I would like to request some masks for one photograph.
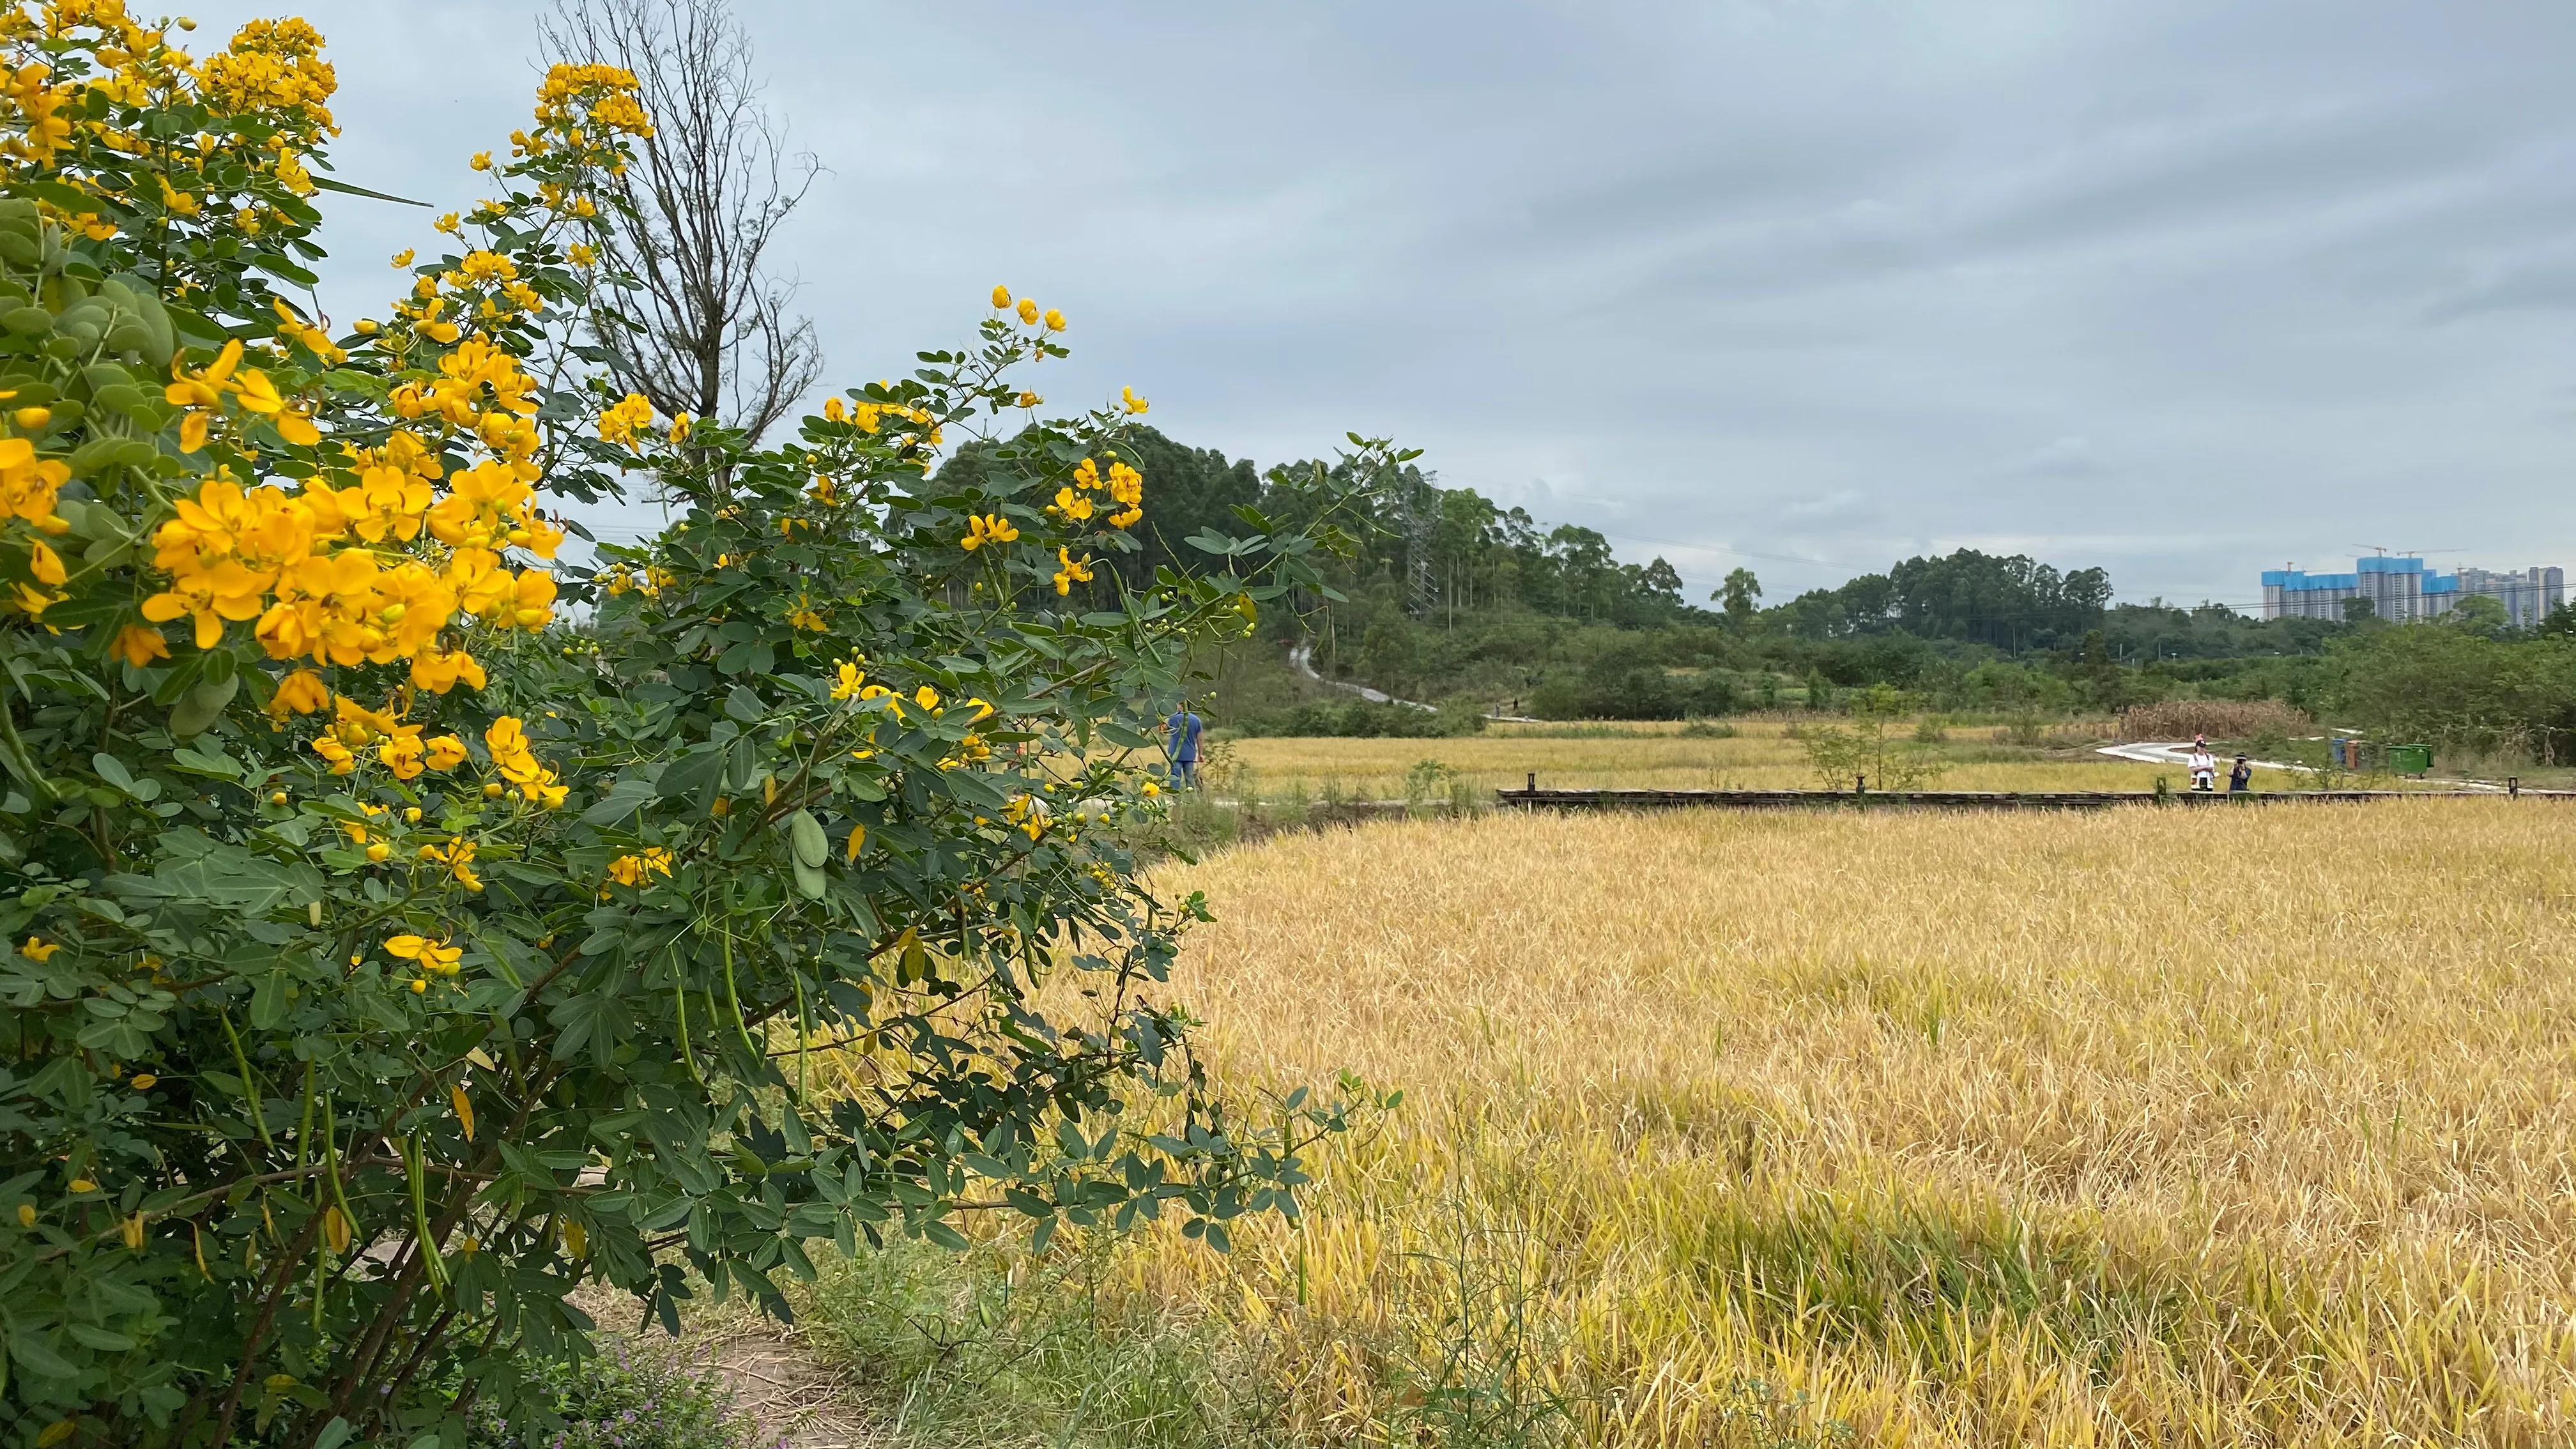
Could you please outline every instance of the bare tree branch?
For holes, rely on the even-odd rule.
[[[762,106],[751,46],[723,0],[556,0],[540,31],[546,53],[565,61],[614,65],[634,73],[656,130],[616,186],[614,241],[601,261],[614,293],[614,319],[602,324],[601,337],[623,382],[666,414],[716,418],[758,438],[816,381],[822,363],[811,322],[791,309],[796,283],[771,275],[762,260],[782,223],[804,198],[822,168],[811,153],[787,154],[783,129]]]

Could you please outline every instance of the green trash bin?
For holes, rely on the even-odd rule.
[[[2418,776],[2428,774],[2433,766],[2433,753],[2430,746],[2417,744],[2387,746],[2385,756],[2388,768],[2396,774]]]

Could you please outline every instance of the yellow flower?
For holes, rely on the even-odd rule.
[[[860,693],[865,681],[865,676],[852,662],[844,661],[838,665],[837,680],[832,689],[831,696],[835,701],[846,700]]]
[[[968,534],[960,540],[960,547],[966,551],[973,552],[987,543],[1002,544],[1014,541],[1019,537],[1019,532],[1008,520],[998,515],[977,515],[970,517]]]
[[[157,1075],[149,1072],[142,1072],[132,1077],[129,1085],[136,1090],[148,1090],[156,1084],[158,1080]]]
[[[65,583],[67,574],[60,556],[48,545],[41,540],[33,540],[30,546],[30,573],[38,583],[58,587]]]
[[[387,842],[378,841],[369,844],[364,850],[368,861],[380,863],[389,857],[391,848]]]
[[[392,257],[391,264],[395,269],[404,268],[411,265],[415,256],[415,249],[406,248]]]
[[[1018,302],[1017,314],[1024,325],[1036,325],[1040,320],[1041,315],[1040,308],[1033,300],[1024,298]]]
[[[611,444],[628,445],[652,420],[653,410],[649,402],[639,394],[631,393],[603,413],[598,424],[599,436]]]
[[[421,741],[416,734],[402,734],[389,737],[378,746],[378,757],[398,779],[407,781],[419,776],[425,768]],[[371,858],[382,859],[371,851]]]
[[[384,942],[384,949],[391,955],[416,962],[423,970],[448,975],[457,974],[462,949],[448,945],[444,940],[434,941],[418,935],[404,934],[391,937]]]
[[[315,712],[330,703],[330,693],[317,672],[311,669],[299,669],[288,675],[279,685],[271,700],[270,711],[280,717],[289,712],[300,714]]]
[[[350,749],[333,736],[324,735],[311,742],[310,749],[330,763],[330,773],[343,776],[352,772],[355,767],[355,758]]]
[[[465,743],[457,735],[449,734],[430,738],[426,743],[426,762],[431,770],[443,772],[453,769],[469,756]]]
[[[1067,324],[1063,313],[1059,310],[1050,309],[1045,314],[1044,320],[1048,330],[1059,332],[1065,330]]]
[[[1043,404],[1043,398],[1032,391],[1024,390],[1016,397],[1016,405],[1024,409],[1033,409]]]
[[[435,230],[443,234],[456,234],[460,228],[460,218],[457,212],[443,214],[433,225]]]
[[[152,660],[169,657],[170,653],[166,639],[160,630],[139,625],[129,624],[121,627],[110,647],[110,654],[136,668],[146,667]]]
[[[661,847],[651,847],[639,854],[621,855],[611,862],[608,874],[613,881],[629,887],[641,886],[654,872],[667,877],[671,875],[672,858],[668,850]]]
[[[433,693],[446,694],[460,681],[479,691],[487,685],[487,673],[470,653],[463,650],[447,651],[432,649],[412,656],[410,676],[415,686]]]
[[[917,688],[914,699],[922,709],[931,710],[938,708],[941,702],[941,696],[932,686],[925,684]]]
[[[1072,558],[1067,549],[1060,547],[1058,552],[1060,567],[1053,577],[1054,586],[1060,596],[1069,595],[1073,583],[1092,581],[1091,557],[1087,555],[1078,561]]]
[[[421,860],[446,866],[455,880],[471,892],[480,892],[483,888],[479,876],[470,865],[477,852],[476,842],[460,836],[449,841],[445,847],[433,845],[422,847],[418,855]]]
[[[991,304],[994,309],[999,310],[1009,308],[1012,303],[1011,294],[1005,286],[997,285],[993,289],[991,295]]]
[[[694,427],[694,419],[690,414],[682,413],[674,418],[669,433],[669,440],[673,446],[679,446],[686,442]]]
[[[475,152],[469,163],[471,169],[478,171],[484,171],[490,169],[492,162],[492,157],[489,151]]]
[[[845,861],[855,862],[863,848],[866,832],[865,824],[856,824],[850,832],[845,847]]]
[[[49,943],[32,934],[19,948],[19,954],[27,958],[41,963],[47,960],[60,949],[59,943]]]
[[[1148,401],[1136,395],[1131,387],[1122,388],[1122,404],[1124,411],[1132,415],[1140,415],[1148,412],[1150,405]]]

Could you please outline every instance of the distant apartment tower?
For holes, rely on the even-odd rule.
[[[2522,628],[2534,627],[2565,602],[2564,571],[2557,567],[2534,567],[2515,572],[2497,572],[2464,566],[2459,572],[2460,588],[2463,594],[2481,594],[2496,598],[2505,608],[2510,624]]]
[[[2311,574],[2297,569],[2267,570],[2261,576],[2264,619],[2297,617],[2343,619],[2346,599],[2368,598],[2377,617],[2393,622],[2415,622],[2447,614],[2466,593],[2495,597],[2505,608],[2509,621],[2519,628],[2534,625],[2565,601],[2564,572],[2558,567],[2534,567],[2514,574],[2467,567],[2451,575],[2427,570],[2420,558],[2379,556],[2358,558],[2353,573]]]

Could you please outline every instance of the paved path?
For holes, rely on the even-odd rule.
[[[2187,765],[2191,745],[2187,742],[2170,743],[2131,742],[2099,747],[2097,752],[2117,758],[2151,764]],[[2313,768],[2296,763],[2254,760],[2252,764],[2258,768],[2314,773]],[[2223,767],[2228,762],[2227,758],[2214,756]]]
[[[1291,647],[1289,661],[1292,667],[1311,680],[1352,693],[1369,702],[1398,704],[1427,711],[1436,710],[1435,706],[1414,701],[1400,699],[1368,686],[1325,678],[1314,668],[1311,658],[1311,644],[1301,642]],[[1544,723],[1532,717],[1489,713],[1483,717],[1490,722],[1522,723]]]
[[[2187,765],[2190,743],[2129,742],[2099,747],[2099,753],[2117,758],[2150,764]],[[2507,787],[2487,781],[2464,779],[2435,779],[2426,776],[2426,783],[2442,784],[2473,791],[2503,793]],[[2316,768],[2296,763],[2256,760],[2251,762],[2258,768],[2316,774]],[[2223,768],[2229,761],[2222,756],[2218,761]]]
[[[1325,678],[1314,668],[1311,658],[1311,644],[1301,642],[1292,646],[1289,657],[1290,666],[1309,679],[1352,693],[1369,702],[1398,704],[1422,710],[1433,710],[1435,706],[1394,697],[1373,687]]]

